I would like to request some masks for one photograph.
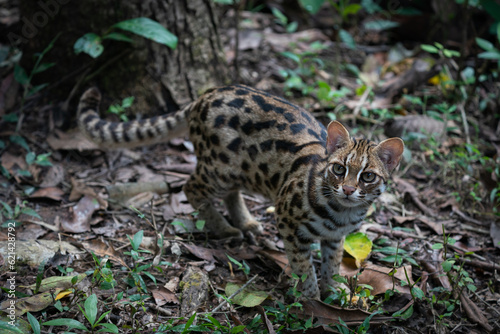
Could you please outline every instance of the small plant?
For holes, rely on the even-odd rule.
[[[41,53],[35,54],[36,61],[32,69],[29,73],[22,67],[18,64],[15,65],[14,70],[14,76],[15,80],[21,84],[24,88],[23,95],[21,101],[20,112],[20,116],[18,120],[16,128],[16,132],[20,131],[24,117],[24,105],[27,99],[35,94],[44,88],[48,86],[48,83],[45,83],[34,86],[32,84],[33,77],[37,74],[46,71],[52,67],[57,63],[41,63],[44,57],[53,47],[55,42],[58,38],[60,34],[58,34]]]
[[[272,8],[271,9],[273,14],[276,22],[285,28],[287,33],[292,33],[296,31],[299,24],[295,21],[290,23],[288,23],[288,18],[278,9],[274,7]]]
[[[125,113],[126,109],[130,108],[131,107],[133,103],[135,98],[132,96],[130,97],[124,98],[121,103],[122,104],[115,104],[111,105],[108,109],[108,112],[119,116],[122,121],[126,122],[130,121]]]
[[[85,326],[84,324],[77,320],[69,318],[64,318],[52,320],[43,323],[44,326],[64,326],[68,328],[68,330],[75,329],[81,330],[85,332],[92,333],[96,332],[113,333],[118,333],[118,327],[111,323],[107,322],[103,322],[104,318],[112,311],[110,310],[104,313],[97,319],[97,313],[98,309],[97,306],[98,302],[96,294],[92,294],[85,300],[83,308],[79,303],[78,306],[90,325],[90,329]],[[103,327],[98,330],[96,331],[97,327]]]
[[[17,221],[18,217],[22,214],[24,214],[40,219],[42,219],[37,212],[30,208],[25,205],[29,202],[24,201],[20,204],[16,204],[13,209],[9,204],[0,200],[0,221],[2,224],[1,226],[5,228],[11,226],[13,222],[15,226],[19,226],[21,223]]]
[[[484,39],[476,37],[476,42],[479,47],[485,51],[481,53],[477,56],[480,58],[494,60],[496,60],[500,67],[500,50],[493,45],[494,44]],[[496,36],[499,42],[500,42],[500,24],[497,24]]]
[[[248,276],[250,272],[250,268],[247,263],[243,260],[242,263],[233,258],[227,254],[226,255],[230,261],[231,262],[236,265],[238,270],[242,270],[246,276]],[[232,267],[230,262],[231,270],[232,272]]]
[[[137,286],[140,292],[147,292],[147,286],[142,276],[148,276],[156,285],[156,279],[147,269],[151,268],[153,264],[147,264],[139,265],[146,259],[139,254],[141,253],[150,253],[150,251],[138,249],[142,241],[144,232],[140,230],[131,238],[128,234],[127,237],[130,242],[132,249],[130,252],[124,252],[125,255],[130,255],[134,263],[134,266],[129,274],[130,274],[131,282],[129,279],[128,283],[132,286],[134,285]]]
[[[145,17],[141,17],[119,22],[109,28],[107,32],[101,36],[94,33],[88,33],[78,39],[74,45],[74,50],[76,54],[83,52],[94,58],[100,57],[104,50],[103,41],[107,39],[132,43],[132,39],[123,33],[111,31],[116,28],[127,31],[132,33],[152,40],[159,43],[164,44],[173,49],[175,49],[177,45],[177,37],[171,33],[160,24],[157,22]]]

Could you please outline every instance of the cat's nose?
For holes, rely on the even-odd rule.
[[[355,187],[345,185],[342,187],[344,194],[348,196],[353,194],[355,191],[356,190]]]

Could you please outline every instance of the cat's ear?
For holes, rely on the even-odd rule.
[[[387,169],[391,172],[397,167],[402,157],[404,149],[404,143],[402,139],[398,138],[391,138],[385,140],[378,144],[376,150],[377,154],[380,159],[385,165]]]
[[[347,145],[350,141],[350,137],[348,132],[344,126],[340,122],[336,121],[329,122],[327,129],[327,143],[326,145],[328,154],[332,154],[334,152],[338,149]]]

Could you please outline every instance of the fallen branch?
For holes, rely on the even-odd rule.
[[[140,193],[149,192],[154,192],[160,194],[166,193],[170,191],[170,185],[166,182],[142,182],[138,183],[127,183],[116,185],[109,185],[106,189],[111,199],[117,199],[135,196]]]

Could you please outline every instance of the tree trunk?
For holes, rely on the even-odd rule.
[[[219,37],[217,20],[212,0],[192,0],[186,1],[164,0],[123,0],[115,2],[105,2],[98,0],[75,1],[65,0],[23,0],[21,4],[21,19],[19,29],[8,36],[11,43],[20,43],[24,52],[22,64],[28,71],[33,67],[35,53],[42,51],[59,32],[61,33],[54,47],[43,60],[49,62],[56,62],[56,66],[34,77],[35,83],[49,83],[50,93],[64,101],[73,89],[76,93],[72,97],[71,109],[73,109],[81,91],[90,85],[96,85],[103,91],[107,101],[131,95],[136,96],[136,108],[143,110],[170,107],[176,108],[191,101],[208,88],[228,83],[229,76]],[[177,49],[173,50],[164,45],[139,37],[133,36],[134,44],[109,40],[104,41],[105,50],[101,56],[95,59],[85,54],[75,55],[73,45],[78,38],[90,32],[100,35],[105,34],[114,23],[137,17],[148,17],[158,22],[179,38]],[[40,4],[50,4],[48,8]]]

